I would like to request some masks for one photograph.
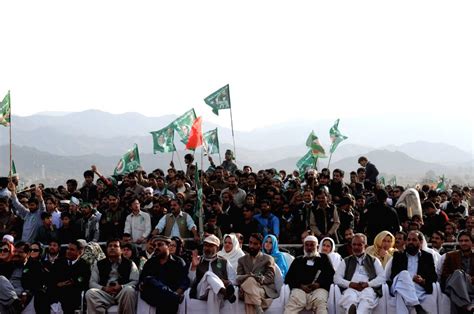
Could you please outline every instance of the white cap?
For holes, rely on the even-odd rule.
[[[2,241],[7,241],[13,244],[14,242],[14,237],[12,235],[6,234],[5,236],[4,234]]]

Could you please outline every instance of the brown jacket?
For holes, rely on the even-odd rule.
[[[247,254],[243,256],[238,260],[237,275],[237,283],[240,285],[248,278],[250,273],[257,275],[263,275],[264,279],[261,287],[265,290],[266,294],[269,298],[277,298],[279,294],[276,290],[275,285],[275,266],[273,257],[269,255],[259,252],[253,261],[251,256]]]
[[[441,286],[444,287],[447,279],[455,270],[462,269],[462,261],[461,263],[462,252],[459,250],[446,253],[445,260],[443,264],[441,276]],[[470,268],[469,275],[474,276],[474,254],[472,251],[470,254]]]

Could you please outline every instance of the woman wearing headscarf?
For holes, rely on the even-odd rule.
[[[319,245],[318,252],[326,254],[331,262],[331,263],[333,267],[336,271],[339,265],[342,260],[342,258],[339,253],[335,252],[335,243],[333,239],[329,237],[324,237],[321,241]]]
[[[391,232],[387,231],[380,231],[374,239],[374,244],[366,249],[366,253],[370,255],[379,259],[382,264],[384,268],[388,262],[392,257],[395,250],[394,248],[395,242],[395,238]]]
[[[276,264],[277,264],[281,271],[283,279],[285,278],[286,274],[288,271],[289,267],[286,261],[285,257],[283,253],[279,251],[278,246],[278,242],[277,238],[273,235],[268,234],[270,235],[265,236],[262,246],[262,252],[272,256],[273,257]]]
[[[227,234],[225,235],[224,236],[224,242],[222,250],[220,250],[217,254],[217,255],[226,259],[231,265],[234,269],[235,270],[237,270],[238,263],[238,259],[243,256],[245,255],[245,254],[240,247],[239,241],[236,236],[235,234]]]

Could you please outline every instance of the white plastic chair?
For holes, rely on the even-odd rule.
[[[288,253],[284,252],[281,253],[284,255],[289,270],[289,268],[294,260],[295,258],[295,257]]]

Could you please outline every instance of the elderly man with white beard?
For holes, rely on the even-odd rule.
[[[233,304],[236,300],[235,291],[233,286],[236,282],[236,272],[227,260],[217,255],[218,250],[220,243],[219,239],[214,235],[210,235],[203,240],[203,256],[199,257],[196,251],[193,252],[192,260],[188,276],[192,283],[191,288],[190,297],[202,300],[207,300],[207,305],[208,313],[213,314],[218,314],[226,299]]]
[[[304,255],[296,258],[291,265],[285,279],[285,283],[289,285],[291,292],[288,303],[285,307],[285,314],[289,314],[298,313],[305,309],[318,314],[328,313],[327,304],[328,296],[328,292],[333,281],[334,271],[330,261],[326,254],[317,252],[318,241],[316,237],[312,236],[307,236],[304,240]]]

